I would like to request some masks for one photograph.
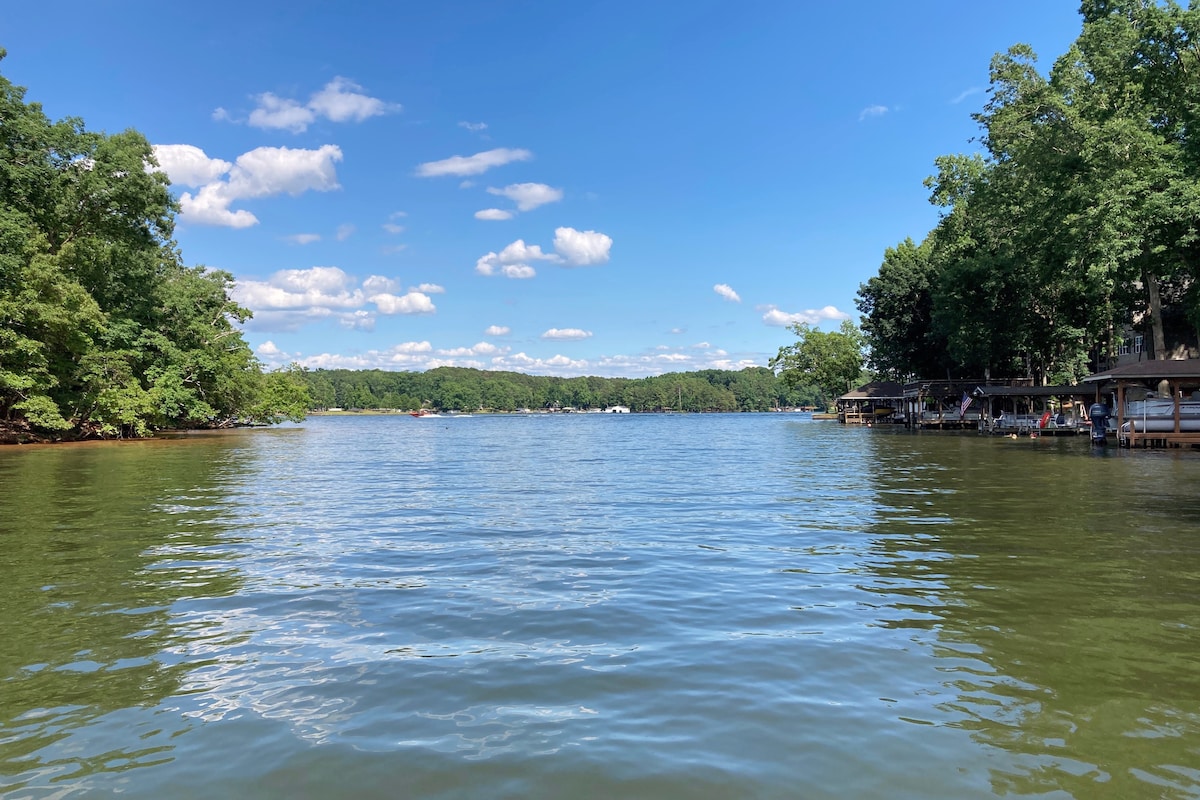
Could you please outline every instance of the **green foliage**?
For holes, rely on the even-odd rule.
[[[218,426],[293,418],[309,404],[301,381],[264,375],[236,326],[250,315],[229,299],[232,275],[184,265],[171,237],[176,209],[164,173],[147,168],[154,163],[152,148],[142,135],[131,130],[111,135],[87,131],[79,119],[50,122],[36,103],[25,103],[25,90],[0,77],[0,419],[21,419],[37,429],[79,436],[144,436],[159,428]]]
[[[927,180],[933,203],[947,209],[937,227],[918,249],[910,241],[888,250],[878,276],[860,287],[858,302],[874,368],[892,376],[1026,376],[1041,380],[1072,381],[1092,370],[1103,356],[1115,354],[1114,337],[1126,325],[1141,327],[1158,358],[1166,357],[1167,332],[1178,340],[1200,324],[1200,135],[1200,7],[1182,9],[1177,3],[1136,0],[1084,0],[1082,34],[1044,76],[1030,47],[1020,44],[992,59],[990,97],[978,115],[985,154],[937,158],[937,175]]]
[[[771,359],[770,367],[778,372],[785,383],[790,385],[811,384],[819,388],[821,405],[828,407],[841,395],[854,387],[860,380],[863,372],[865,339],[857,327],[846,319],[837,331],[825,332],[804,323],[793,324],[790,329],[798,338],[797,342],[780,348],[776,356]]]
[[[737,371],[707,370],[691,373],[672,373],[639,379],[587,377],[561,378],[443,366],[423,373],[378,371],[320,370],[302,373],[312,397],[313,409],[336,407],[352,409],[381,408],[412,410],[423,407],[445,410],[515,411],[521,409],[594,409],[622,404],[637,412],[672,411],[702,412],[765,411],[784,405],[812,405],[813,387],[789,387],[767,368],[757,367]]]

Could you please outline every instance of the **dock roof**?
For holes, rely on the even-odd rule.
[[[904,388],[901,384],[893,382],[873,382],[859,387],[840,396],[838,400],[851,400],[902,399],[904,395]]]
[[[1081,380],[1085,383],[1090,383],[1131,380],[1200,379],[1200,359],[1187,359],[1185,360],[1156,360],[1142,361],[1124,365],[1090,375]]]

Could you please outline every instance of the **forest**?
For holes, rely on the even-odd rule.
[[[454,367],[441,367],[423,372],[400,372],[377,370],[319,370],[302,372],[312,398],[313,409],[422,409],[509,412],[519,410],[574,409],[583,410],[623,405],[635,412],[675,411],[702,412],[769,411],[782,407],[809,406],[824,402],[820,390],[812,385],[788,383],[766,367],[753,367],[738,371],[710,370],[667,374],[639,379],[590,377],[563,378]]]
[[[882,378],[1029,377],[1039,382],[1072,383],[1104,366],[1136,337],[1153,358],[1185,357],[1200,333],[1200,9],[1154,0],[1086,0],[1081,5],[1082,33],[1044,76],[1030,47],[1018,44],[991,61],[989,99],[978,114],[980,153],[941,156],[926,184],[942,212],[937,226],[919,243],[908,239],[887,250],[877,274],[860,287],[857,300],[870,368]]]
[[[155,170],[151,148],[145,137],[133,129],[110,135],[87,130],[80,119],[48,120],[38,103],[25,102],[25,91],[0,75],[0,440],[142,436],[167,428],[208,428],[302,418],[308,405],[307,390],[297,370],[264,372],[237,327],[250,313],[230,300],[231,274],[185,264],[171,234],[177,209],[163,172]]]

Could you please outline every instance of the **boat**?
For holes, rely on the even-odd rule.
[[[432,411],[423,409],[415,412],[410,412],[410,416],[417,418],[440,418],[442,415]]]
[[[1122,432],[1129,432],[1132,428],[1138,432],[1175,432],[1175,400],[1169,397],[1147,396],[1145,399],[1126,403],[1123,416]],[[1200,431],[1200,399],[1179,399],[1179,431],[1184,432]]]

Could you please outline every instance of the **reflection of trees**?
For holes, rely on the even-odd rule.
[[[882,513],[870,529],[880,558],[873,565],[874,585],[862,587],[888,597],[890,627],[920,629],[936,635],[935,649],[951,678],[944,684],[957,698],[938,708],[981,742],[1010,751],[1014,766],[993,770],[993,789],[1000,793],[1033,794],[1065,790],[1078,797],[1194,796],[1200,785],[1194,737],[1200,735],[1200,688],[1197,578],[1200,574],[1200,498],[1195,494],[1195,462],[1148,454],[1092,453],[1074,443],[903,436],[879,439],[874,483]]]
[[[62,446],[4,454],[0,461],[0,562],[3,579],[0,583],[0,714],[0,775],[16,776],[33,770],[66,778],[161,759],[163,735],[148,738],[142,750],[104,753],[81,752],[56,761],[39,752],[106,715],[131,707],[151,707],[177,692],[191,664],[169,662],[163,651],[174,642],[169,608],[184,597],[230,594],[238,588],[234,571],[208,562],[203,550],[216,542],[223,528],[215,500],[231,469],[226,436],[198,442],[147,442],[90,446]]]

